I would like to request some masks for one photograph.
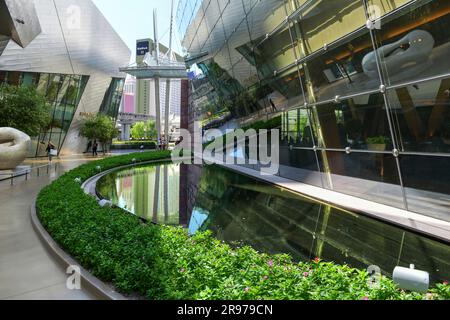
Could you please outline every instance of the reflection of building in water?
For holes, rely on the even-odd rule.
[[[134,211],[134,206],[128,209],[128,205],[133,203],[133,177],[129,176],[123,178],[116,181],[117,186],[117,190],[121,190],[120,195],[119,201],[119,206],[131,211]]]
[[[251,245],[259,251],[271,253],[288,253],[296,260],[304,261],[316,257],[365,269],[369,265],[377,265],[388,275],[397,264],[406,265],[413,263],[419,269],[429,271],[433,282],[448,279],[450,267],[450,246],[374,219],[368,218],[348,211],[337,209],[251,178],[216,166],[176,165],[161,166],[125,170],[100,182],[102,191],[113,194],[125,194],[121,190],[127,183],[121,181],[133,176],[133,193],[135,197],[131,200],[138,215],[151,219],[153,215],[154,201],[156,195],[159,210],[154,221],[161,223],[165,222],[164,210],[166,202],[169,214],[169,223],[178,224],[188,227],[191,234],[197,231],[211,230],[218,239],[232,244],[241,243]],[[162,192],[166,188],[161,184],[167,171],[167,193]],[[150,189],[159,177],[155,189]],[[168,201],[163,202],[165,193]],[[138,207],[142,202],[146,207]],[[179,197],[179,203],[174,197]],[[136,195],[142,196],[139,200]]]
[[[119,206],[133,213],[138,214],[148,220],[164,224],[179,224],[179,200],[178,202],[180,184],[179,181],[180,170],[179,166],[165,165],[163,166],[140,168],[122,172],[118,176],[116,189],[118,190],[117,202]]]
[[[188,231],[193,232],[200,230],[211,230],[218,239],[231,243],[246,243],[263,252],[290,254],[294,259],[303,261],[319,257],[327,261],[334,261],[365,269],[369,265],[379,265],[385,273],[390,274],[398,263],[404,264],[415,263],[420,269],[429,271],[433,282],[448,278],[450,247],[442,243],[418,236],[411,232],[371,219],[325,205],[275,187],[215,166],[204,167],[186,166],[184,171],[191,177],[188,188],[196,192],[192,194],[193,206]]]
[[[450,0],[344,0],[290,1],[286,0],[242,1],[232,0],[225,6],[200,6],[197,1],[181,0],[178,12],[178,27],[188,54],[188,64],[192,66],[191,74],[190,117],[202,119],[203,112],[228,110],[238,124],[245,125],[272,117],[281,117],[280,175],[285,178],[397,208],[403,209],[401,217],[407,221],[408,211],[436,218],[435,225],[441,228],[443,220],[449,233],[450,171],[450,45]],[[369,29],[366,24],[370,5],[375,5],[380,11],[379,28]],[[211,121],[219,127],[225,127],[221,121]]]
[[[180,216],[180,224],[188,226],[195,204],[198,191],[198,186],[202,173],[202,166],[180,164],[180,194],[179,201],[180,207],[179,206]]]

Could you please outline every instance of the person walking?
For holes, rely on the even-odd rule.
[[[97,157],[98,155],[98,144],[96,140],[94,140],[92,147],[92,152],[94,158],[94,156]]]
[[[88,145],[87,143],[87,147],[85,153],[89,153],[92,146],[92,140],[89,140]]]
[[[276,113],[278,111],[275,105],[275,104],[271,98],[270,97],[269,101],[271,105],[272,109],[273,112]]]
[[[53,157],[54,153],[55,147],[52,143],[53,142],[49,141],[46,148],[47,155],[50,163],[51,162],[52,162]]]

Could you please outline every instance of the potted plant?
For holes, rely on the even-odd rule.
[[[390,140],[388,137],[384,136],[374,136],[376,137],[371,137],[367,138],[366,142],[367,144],[368,150],[375,151],[385,151],[387,146],[390,142]]]

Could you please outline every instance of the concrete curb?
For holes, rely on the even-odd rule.
[[[91,274],[85,269],[74,259],[59,247],[59,246],[41,224],[36,212],[36,202],[31,207],[31,222],[34,229],[44,246],[53,258],[65,269],[70,266],[79,266],[81,271],[81,286],[100,300],[128,300],[125,296],[115,291],[103,282]]]

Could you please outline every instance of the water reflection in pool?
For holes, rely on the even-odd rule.
[[[450,272],[450,246],[385,223],[350,212],[334,208],[243,175],[238,174],[216,166],[181,165],[168,163],[169,164],[150,165],[123,170],[109,174],[102,178],[97,185],[97,192],[125,210],[157,223],[187,226],[190,233],[206,230],[211,230],[218,239],[233,243],[243,243],[251,245],[258,250],[270,253],[288,253],[298,260],[308,260],[316,257],[365,269],[370,265],[378,265],[386,274],[390,274],[396,265],[408,266],[413,263],[418,268],[430,272],[433,281],[448,280]]]

